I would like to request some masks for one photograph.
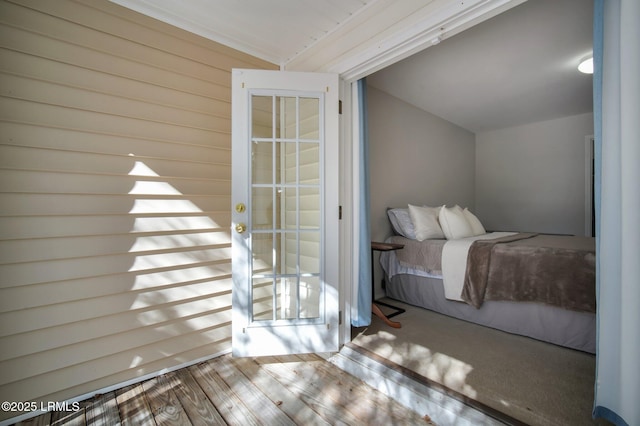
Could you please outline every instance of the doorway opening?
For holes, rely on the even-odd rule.
[[[594,143],[594,135],[585,136],[585,236],[596,237],[595,216],[594,182],[595,176]]]

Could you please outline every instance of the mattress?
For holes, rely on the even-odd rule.
[[[441,270],[438,267],[437,261],[417,269],[408,263],[400,261],[401,253],[413,244],[412,240],[401,237],[391,237],[388,241],[406,244],[404,250],[381,253],[380,260],[386,276],[385,290],[388,297],[416,306],[428,309],[463,320],[570,348],[595,354],[596,340],[596,313],[572,310],[537,302],[496,301],[486,300],[479,309],[464,302],[446,299]],[[434,245],[444,247],[444,239]],[[406,251],[404,257],[409,255]]]

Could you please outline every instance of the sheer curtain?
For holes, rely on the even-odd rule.
[[[358,118],[358,124],[355,130],[358,150],[356,155],[358,159],[357,174],[354,179],[357,183],[353,186],[359,193],[357,211],[357,221],[354,238],[357,243],[357,280],[356,293],[354,298],[356,302],[352,314],[352,325],[357,327],[369,325],[371,321],[372,283],[370,236],[369,197],[369,166],[368,143],[367,105],[366,90],[366,82],[364,78],[353,84],[354,94],[353,98],[358,100],[354,104],[356,111],[354,115]]]
[[[596,179],[597,263],[598,340],[594,411],[594,417],[603,417],[618,425],[640,425],[640,280],[640,2],[636,0],[596,0],[594,26],[594,96]]]

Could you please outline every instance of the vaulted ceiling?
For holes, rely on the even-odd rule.
[[[394,96],[473,132],[486,131],[585,113],[592,111],[592,76],[578,72],[577,67],[581,60],[592,53],[593,2],[589,0],[530,0],[436,45],[386,68],[368,77],[368,83]]]
[[[591,77],[577,73],[576,68],[580,58],[591,52],[592,0],[447,0],[111,0],[137,11],[279,65],[284,69],[337,72],[349,80],[367,75],[369,84],[392,95],[474,132],[487,130],[591,111]]]

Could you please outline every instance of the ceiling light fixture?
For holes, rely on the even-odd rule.
[[[583,73],[588,74],[593,74],[593,60],[592,56],[588,56],[581,61],[578,67],[578,70]]]

